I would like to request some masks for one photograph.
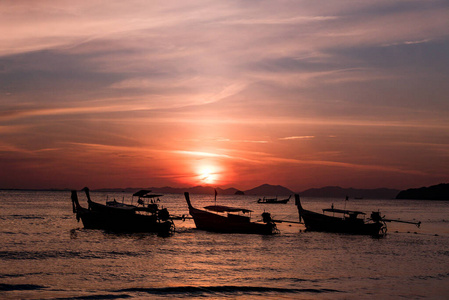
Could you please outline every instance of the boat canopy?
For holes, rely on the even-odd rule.
[[[133,196],[141,197],[151,192],[151,190],[141,190],[133,194]]]
[[[155,194],[150,195],[148,194],[152,191],[150,190],[141,190],[137,192],[132,195],[135,196],[143,198],[151,198],[160,197],[164,195],[153,195]]]
[[[206,209],[211,211],[220,212],[241,212],[245,213],[252,212],[251,210],[240,208],[231,207],[218,205],[211,205],[213,206],[209,206],[203,207]]]
[[[159,195],[157,194],[153,194],[151,195],[145,195],[140,197],[145,198],[154,198],[164,196],[160,194]]]
[[[356,211],[344,210],[331,208],[329,209],[323,209],[323,212],[330,212],[346,214],[357,215],[365,215],[365,213],[364,212]]]

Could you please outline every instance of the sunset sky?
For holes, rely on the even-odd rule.
[[[331,185],[359,188],[387,187],[401,189],[449,182],[449,2],[428,0],[324,1],[166,1],[0,1],[0,188],[67,188],[146,187],[210,185],[225,188],[249,189],[264,183],[279,184],[296,191]]]

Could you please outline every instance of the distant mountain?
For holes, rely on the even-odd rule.
[[[290,190],[289,189],[279,185],[274,185],[264,184],[262,185],[257,187],[249,190],[244,191],[245,195],[252,195],[271,196],[286,196],[294,194],[294,192]]]
[[[359,198],[382,199],[394,199],[399,192],[399,190],[383,188],[373,189],[364,189],[344,188],[337,186],[328,186],[321,188],[314,188],[306,190],[300,193],[300,196],[307,197],[328,197],[343,198],[347,196],[350,198]]]
[[[344,188],[337,186],[328,186],[320,188],[310,188],[298,194],[304,197],[326,197],[343,198],[347,196],[351,198],[386,199],[411,199],[434,200],[449,200],[449,184],[442,183],[434,186],[410,189],[400,191],[400,190],[384,188],[370,189],[364,189]],[[243,191],[233,188],[224,189],[207,186],[199,186],[186,188],[158,187],[134,188],[130,187],[124,188],[111,188],[95,189],[96,192],[119,192],[131,194],[143,189],[150,190],[155,193],[170,194],[180,194],[187,192],[194,194],[208,194],[213,195],[216,189],[219,195],[247,195],[270,196],[286,196],[296,194],[288,188],[278,185],[263,184],[255,188]],[[52,190],[60,190],[58,189],[42,189],[43,191]],[[9,190],[7,189],[0,189],[1,190]]]
[[[218,194],[223,195],[233,195],[239,192],[241,192],[240,191],[234,188],[230,188],[226,189],[216,188],[209,186],[195,186],[197,187],[183,188],[178,188],[166,187],[158,188],[154,187],[150,188],[152,191],[156,193],[181,194],[185,192],[188,192],[192,194],[214,194],[216,189]]]
[[[92,191],[99,192],[114,192],[121,193],[119,192],[126,193],[134,193],[140,190],[145,189],[151,190],[151,188],[136,188],[129,187],[125,188],[106,188],[96,189]]]
[[[295,193],[287,188],[283,187],[279,185],[273,185],[265,184],[258,187],[245,191],[243,191],[233,188],[224,189],[211,187],[212,186],[198,186],[186,188],[159,187],[135,188],[128,188],[122,189],[118,188],[112,189],[97,189],[94,191],[109,192],[120,192],[133,193],[137,191],[142,189],[146,189],[150,190],[155,193],[172,194],[181,194],[185,192],[188,192],[192,194],[209,194],[213,195],[216,190],[219,195],[261,195],[263,196],[290,195]]]
[[[449,184],[443,184],[433,185],[435,186],[417,188],[404,190],[397,195],[396,199],[407,199],[430,200],[449,200]]]
[[[237,194],[265,196],[286,196],[295,194],[296,193],[287,188],[279,185],[264,184],[252,189],[241,191],[234,188],[222,189],[209,186],[198,186],[186,188],[159,187],[136,188],[114,189],[105,189],[97,190],[95,191],[112,192],[118,192],[133,193],[141,189],[148,189],[155,193],[170,194],[181,194],[185,192],[188,192],[192,194],[208,194],[213,195],[216,189],[219,195],[233,195]],[[309,189],[300,193],[300,196],[307,197],[328,197],[343,198],[347,196],[351,198],[388,199],[392,199],[396,197],[400,191],[399,190],[383,188],[373,189],[365,189],[343,188],[336,186],[328,186],[326,187]]]

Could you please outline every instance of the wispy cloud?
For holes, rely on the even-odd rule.
[[[299,140],[304,139],[312,139],[316,137],[314,136],[291,136],[287,137],[279,138],[279,140],[294,140],[301,139]]]
[[[262,144],[266,144],[270,142],[267,140],[235,140],[223,138],[218,138],[220,139],[216,139],[216,141],[221,142],[241,143],[247,143]]]
[[[446,62],[449,45],[449,4],[441,0],[420,1],[383,0],[369,1],[288,1],[278,2],[226,1],[132,1],[60,2],[34,1],[33,4],[10,1],[0,3],[0,83],[0,151],[12,153],[20,160],[36,155],[50,159],[53,153],[65,167],[79,155],[87,155],[90,162],[100,161],[122,167],[120,159],[126,160],[131,169],[139,164],[128,157],[145,157],[147,164],[157,169],[162,178],[189,178],[187,168],[176,172],[172,158],[179,165],[186,161],[213,160],[229,163],[237,170],[255,170],[260,166],[269,167],[271,174],[290,174],[307,166],[320,171],[338,167],[346,177],[351,178],[353,169],[365,173],[399,174],[417,179],[430,173],[447,174],[430,154],[444,155],[445,143],[440,147],[431,143],[432,152],[422,146],[413,154],[404,144],[392,149],[392,140],[402,140],[416,145],[428,143],[429,135],[445,141],[443,133],[449,129],[447,97],[449,72]],[[423,167],[414,162],[425,158],[430,166]],[[371,144],[376,141],[376,150],[361,145]],[[401,151],[408,155],[400,155],[391,151]],[[19,172],[15,181],[21,181]]]
[[[252,155],[253,157],[259,157],[253,160],[253,164],[257,161],[258,164],[267,165],[271,165],[280,163],[284,165],[305,165],[338,168],[350,170],[375,171],[386,174],[391,173],[405,174],[414,175],[424,176],[429,175],[428,173],[423,171],[404,168],[392,166],[380,165],[358,164],[349,162],[345,162],[326,160],[311,160],[281,157],[274,156],[269,153],[260,153]],[[248,155],[249,153],[245,154]]]
[[[192,156],[203,157],[225,158],[231,158],[231,156],[225,154],[221,154],[206,152],[196,151],[178,150],[171,151],[176,154],[180,154]]]
[[[405,169],[391,166],[375,165],[371,165],[357,164],[345,162],[328,161],[312,160],[302,160],[283,158],[278,158],[274,157],[267,160],[274,162],[291,163],[303,165],[314,165],[332,167],[337,167],[345,169],[356,170],[372,171],[376,171],[390,173],[396,173],[416,175],[424,176],[429,174],[425,172],[414,170]]]
[[[312,22],[318,22],[338,19],[338,16],[299,16],[287,17],[279,16],[281,17],[261,18],[262,19],[251,18],[239,19],[223,21],[221,23],[225,24],[246,25],[295,25],[307,23]]]
[[[421,40],[411,41],[405,41],[396,43],[381,45],[385,47],[386,47],[402,45],[413,45],[427,43],[433,41],[430,39],[425,39]]]

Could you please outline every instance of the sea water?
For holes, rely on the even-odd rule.
[[[380,210],[387,218],[422,222],[420,229],[411,224],[388,223],[388,234],[383,238],[342,234],[307,232],[302,224],[278,223],[279,234],[269,236],[242,234],[219,234],[196,230],[192,219],[175,221],[176,231],[172,236],[162,237],[152,234],[120,234],[98,230],[83,229],[82,223],[78,223],[72,211],[70,192],[14,191],[0,191],[0,299],[165,299],[169,298],[256,299],[449,299],[449,201],[379,200],[353,200],[317,198],[302,198],[302,207],[318,212],[331,206],[368,212]],[[298,222],[298,213],[293,199],[286,205],[257,204],[258,196],[218,196],[217,204],[243,207],[253,210],[252,217],[260,220],[262,211],[269,211],[275,219]],[[160,204],[176,215],[189,215],[183,195],[162,196]],[[104,204],[106,199],[127,200],[131,197],[124,193],[92,193],[93,200]],[[212,195],[191,195],[192,204],[199,208],[216,203]],[[81,205],[87,206],[84,194],[79,193]]]

